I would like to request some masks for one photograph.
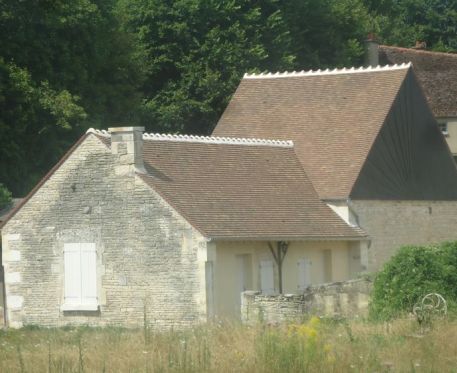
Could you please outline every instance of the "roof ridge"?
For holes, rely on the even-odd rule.
[[[265,146],[288,147],[294,147],[293,141],[289,140],[276,140],[270,139],[248,138],[217,137],[209,136],[185,135],[163,134],[157,133],[143,133],[143,140],[173,141],[199,143],[220,144]],[[90,128],[86,133],[92,133],[100,136],[109,137],[111,136],[109,132],[105,130],[101,130]]]
[[[380,46],[379,44],[379,48],[387,48],[403,50],[420,53],[429,54],[435,54],[442,55],[446,56],[457,57],[457,53],[455,52],[448,52],[436,51],[420,49],[411,48],[405,47],[393,46],[381,44]]]
[[[388,71],[404,69],[408,69],[412,66],[411,62],[399,64],[389,65],[383,66],[379,65],[375,67],[370,66],[368,67],[363,67],[356,68],[356,67],[337,69],[329,70],[331,69],[321,70],[322,69],[305,71],[306,70],[289,72],[288,71],[271,73],[272,72],[256,74],[255,73],[251,74],[245,73],[242,79],[265,79],[291,77],[316,76],[325,75],[332,75],[354,73],[360,73],[373,72]]]

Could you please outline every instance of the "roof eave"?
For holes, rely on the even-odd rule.
[[[372,239],[367,235],[363,235],[361,236],[211,236],[207,239],[210,241],[369,241]]]

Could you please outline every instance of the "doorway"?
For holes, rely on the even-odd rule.
[[[237,270],[236,277],[236,287],[235,287],[237,294],[237,298],[236,296],[237,301],[236,306],[237,304],[237,311],[240,311],[241,305],[241,293],[247,290],[252,290],[252,254],[242,254],[240,255],[236,255],[236,266]]]

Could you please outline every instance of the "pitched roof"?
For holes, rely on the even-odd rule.
[[[422,86],[430,106],[435,116],[440,117],[457,117],[457,54],[425,51],[423,50],[394,47],[382,45],[379,48],[379,59],[381,64],[391,64],[408,62],[412,62],[414,70]]]
[[[322,199],[339,199],[348,197],[375,138],[379,131],[391,107],[397,93],[409,69],[409,65],[390,67],[278,74],[247,75],[241,82],[212,134],[218,136],[279,138],[278,139],[293,139],[297,155],[311,181]]]
[[[323,239],[356,238],[364,237],[365,233],[360,229],[351,227],[338,217],[330,208],[320,201],[311,183],[304,172],[296,156],[291,142],[166,135],[148,135],[144,134],[144,161],[147,174],[139,176],[156,191],[188,221],[207,237],[221,239]],[[99,133],[97,136],[110,147],[110,137]]]
[[[446,143],[438,128],[409,64],[382,67],[310,72],[245,75],[213,133],[217,136],[236,136],[293,139],[298,157],[321,199],[344,199],[348,198],[414,200],[457,200],[457,171]]]

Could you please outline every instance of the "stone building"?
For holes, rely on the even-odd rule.
[[[88,131],[4,221],[2,231],[6,323],[12,327],[33,324],[52,326],[74,324],[139,326],[145,318],[157,327],[184,327],[216,317],[239,317],[242,290],[260,291],[265,295],[279,293],[301,293],[311,285],[351,279],[359,272],[377,269],[400,245],[430,243],[457,238],[457,171],[448,148],[410,66],[398,65],[376,68],[250,75],[244,77],[211,137],[142,134],[143,129],[135,127],[112,128],[108,131]]]
[[[428,105],[420,85],[410,64],[325,71],[245,75],[213,132],[213,136],[252,137],[293,140],[297,157],[321,199],[346,221],[363,229],[371,237],[366,254],[362,253],[363,264],[369,272],[376,270],[401,246],[408,244],[425,244],[457,239],[457,171],[447,144]]]
[[[3,250],[2,259],[5,271],[6,323],[12,327],[33,324],[48,326],[73,324],[139,326],[145,317],[156,327],[185,327],[215,316],[240,316],[241,291],[253,288],[274,294],[281,287],[284,292],[296,292],[312,283],[349,279],[362,270],[361,253],[367,244],[366,234],[358,227],[348,224],[319,199],[299,162],[292,142],[284,141],[142,134],[142,128],[126,127],[100,131],[88,131],[9,216],[2,227]],[[279,255],[284,270],[280,280],[274,255]]]

